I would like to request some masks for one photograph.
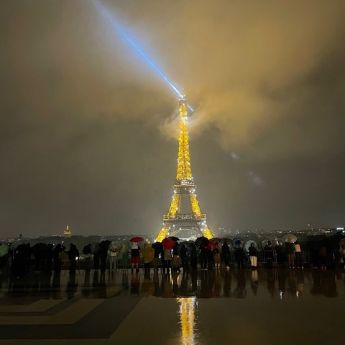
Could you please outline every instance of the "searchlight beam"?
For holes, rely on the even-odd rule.
[[[92,0],[92,2],[95,7],[97,11],[102,17],[109,25],[113,32],[119,36],[137,55],[139,57],[159,76],[174,93],[178,99],[184,99],[185,96],[163,71],[152,58],[148,55],[140,45],[125,29],[119,22],[99,0]],[[188,104],[188,108],[193,111],[192,107]]]

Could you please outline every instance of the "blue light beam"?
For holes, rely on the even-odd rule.
[[[183,99],[186,97],[184,95],[177,87],[168,77],[157,64],[142,48],[136,40],[132,37],[130,35],[101,2],[97,0],[91,0],[96,9],[109,25],[114,32],[126,43],[136,52],[138,56],[142,58],[146,63],[169,87],[176,95],[179,99]],[[192,107],[188,105],[189,109],[193,111]]]

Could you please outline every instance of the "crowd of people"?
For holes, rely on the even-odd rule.
[[[113,242],[105,240],[95,244],[87,244],[80,250],[72,242],[67,249],[61,244],[55,244],[37,243],[32,246],[28,243],[20,243],[15,246],[4,243],[0,244],[0,272],[7,271],[16,276],[23,276],[33,271],[50,271],[59,272],[67,267],[72,274],[78,269],[90,270],[94,269],[103,272],[107,269],[114,270],[118,268],[131,268],[131,272],[138,272],[141,267],[147,272],[152,268],[164,272],[174,271],[179,272],[199,269],[204,270],[217,270],[224,269],[228,270],[233,267],[257,269],[258,265],[265,268],[280,267],[286,267],[290,269],[302,269],[306,267],[318,268],[322,270],[339,267],[345,268],[345,238],[329,239],[325,238],[312,242],[287,241],[283,243],[267,241],[261,248],[253,241],[244,242],[239,239],[231,241],[224,239],[208,239],[201,237],[194,241],[181,241],[175,237],[170,237],[160,242],[150,243],[140,238],[128,243]]]
[[[131,252],[132,262],[132,269],[138,270],[138,264],[141,259],[146,270],[150,267],[157,269],[161,266],[163,271],[171,270],[176,271],[194,269],[211,270],[213,269],[218,270],[222,268],[229,269],[232,267],[257,269],[259,262],[261,266],[268,268],[277,267],[286,267],[290,269],[303,269],[306,267],[318,268],[322,270],[329,268],[344,267],[345,263],[345,240],[341,240],[338,247],[333,247],[326,241],[322,241],[315,246],[306,246],[305,250],[302,249],[302,244],[297,241],[293,242],[277,243],[274,245],[269,240],[260,250],[254,241],[249,242],[247,248],[240,239],[237,242],[229,244],[227,240],[219,241],[197,241],[195,242],[180,243],[176,241],[173,247],[164,247],[164,243],[155,243],[151,245],[145,243],[141,255],[139,246],[135,243]]]

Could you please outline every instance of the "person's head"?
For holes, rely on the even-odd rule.
[[[255,247],[254,243],[251,243],[250,247],[253,248]]]
[[[270,247],[272,245],[271,241],[268,241],[267,243]]]

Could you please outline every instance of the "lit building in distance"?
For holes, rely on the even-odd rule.
[[[208,238],[213,238],[213,233],[208,227],[206,221],[206,214],[202,213],[199,204],[196,193],[196,186],[192,174],[190,158],[189,144],[188,123],[190,116],[188,109],[189,109],[185,99],[179,100],[179,121],[178,152],[176,180],[174,186],[174,191],[168,212],[163,217],[163,225],[155,240],[161,242],[166,236],[177,236],[181,239],[194,239],[202,235]]]
[[[69,225],[68,224],[64,230],[64,237],[71,237],[72,235],[72,233]]]

